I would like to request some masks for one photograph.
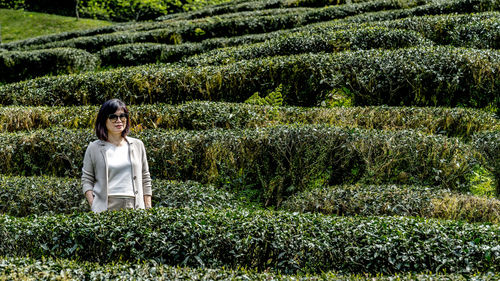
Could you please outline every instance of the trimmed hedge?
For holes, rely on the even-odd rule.
[[[419,186],[373,185],[350,185],[348,186],[334,186],[327,188],[318,188],[296,194],[283,202],[281,209],[291,212],[319,212],[325,214],[331,214],[347,216],[357,215],[362,216],[382,216],[387,215],[432,217],[444,219],[463,220],[471,222],[483,222],[500,223],[500,200],[466,195],[454,194],[447,190],[439,190],[427,187]]]
[[[499,29],[494,27],[500,24],[500,12],[489,12],[478,14],[452,15],[445,15],[421,17],[415,17],[392,21],[376,22],[355,25],[339,21],[332,23],[307,25],[303,27],[260,34],[223,38],[206,39],[200,43],[186,43],[175,45],[170,45],[154,43],[135,43],[111,46],[99,52],[103,64],[116,66],[137,65],[149,63],[180,61],[182,57],[202,53],[202,57],[213,57],[211,61],[232,61],[267,56],[311,52],[351,50],[378,48],[400,48],[418,45],[432,45],[432,40],[440,44],[450,44],[454,46],[462,46],[480,48],[498,48]],[[225,50],[208,51],[217,48],[237,45],[244,45]],[[474,22],[477,28],[469,30],[470,22]],[[245,45],[265,41],[270,41],[250,46]],[[196,62],[197,57],[187,60]]]
[[[336,52],[348,50],[391,49],[395,49],[416,46],[433,46],[432,41],[426,40],[418,33],[412,31],[372,27],[359,29],[349,29],[337,31],[329,33],[317,34],[294,33],[277,38],[268,40],[262,43],[213,50],[184,60],[189,65],[197,65],[200,61],[206,64],[224,64],[236,62],[240,60],[246,60],[264,57],[299,54],[304,53]]]
[[[67,105],[100,104],[111,98],[117,97],[129,104],[165,102],[173,104],[196,99],[219,101],[243,101],[257,91],[264,92],[283,84],[284,103],[290,105],[312,106],[320,104],[333,90],[346,89],[356,105],[456,106],[480,107],[493,106],[496,110],[500,101],[499,81],[496,74],[500,72],[500,54],[493,50],[462,49],[446,47],[419,47],[394,50],[372,50],[350,51],[332,54],[305,54],[286,57],[276,57],[244,61],[220,66],[183,67],[178,65],[150,66],[117,69],[105,72],[42,78],[7,85],[0,87],[0,103],[4,105],[16,104],[29,105]]]
[[[82,193],[81,180],[74,178],[34,177],[12,177],[0,176],[0,213],[15,216],[66,214],[89,211],[90,209],[86,200]],[[189,181],[185,182],[173,182],[162,180],[153,180],[153,207],[192,208],[234,208],[243,204],[233,194],[210,185],[202,185],[196,182]]]
[[[126,30],[130,28],[131,24],[116,24],[97,28],[74,31],[71,31],[54,34],[39,36],[35,37],[17,41],[5,43],[0,43],[0,47],[7,50],[26,49],[30,46],[35,45],[41,45],[46,44],[51,42],[60,41],[66,40],[78,37],[89,36],[94,36],[94,35],[110,33]]]
[[[270,269],[290,273],[301,271],[315,273],[331,270],[353,273],[370,273],[421,272],[425,271],[454,273],[495,272],[500,271],[500,226],[489,224],[470,224],[461,222],[399,217],[332,217],[310,214],[300,214],[240,209],[215,210],[173,209],[156,208],[148,211],[132,211],[74,214],[70,216],[34,216],[26,219],[0,215],[0,255],[24,256],[29,255],[34,258],[45,256],[97,261],[101,263],[115,260],[130,261],[150,259],[170,265],[205,266],[209,267],[222,266],[228,268],[245,267],[259,270]]]
[[[176,44],[181,42],[190,41],[196,42],[215,37],[226,37],[266,32],[297,27],[316,22],[325,21],[340,18],[344,18],[348,16],[371,11],[400,8],[407,3],[394,0],[378,0],[364,3],[336,6],[319,9],[303,12],[294,12],[287,14],[253,17],[241,17],[225,19],[214,19],[196,20],[193,22],[187,21],[173,24],[169,23],[165,24],[158,23],[156,29],[132,32],[117,32],[117,33],[75,38],[63,41],[58,41],[40,45],[33,45],[28,48],[32,49],[36,49],[60,47],[72,47],[86,50],[90,52],[95,52],[107,47],[120,44],[144,42]],[[151,24],[149,28],[155,28]]]
[[[189,102],[184,104],[174,105],[163,104],[145,105],[129,105],[131,125],[132,130],[151,129],[159,128],[170,129],[203,130],[216,128],[237,129],[265,127],[280,124],[300,123],[305,124],[328,124],[336,126],[383,130],[397,130],[412,129],[431,134],[437,134],[461,138],[468,141],[476,132],[500,130],[500,121],[493,114],[475,109],[432,107],[423,108],[413,107],[396,107],[376,106],[372,107],[328,108],[275,107],[236,103],[206,102]],[[53,126],[59,126],[76,129],[93,128],[98,110],[98,106],[38,107],[9,106],[0,108],[0,132],[10,132],[24,130],[44,129]]]
[[[0,52],[0,82],[14,82],[33,78],[46,75],[55,75],[60,74],[75,73],[94,70],[98,67],[100,62],[99,58],[85,51],[76,49],[66,48],[58,48],[54,49],[50,49],[20,52]]]
[[[241,269],[233,270],[220,268],[216,269],[208,268],[175,267],[161,264],[151,261],[136,263],[126,263],[122,262],[102,265],[90,262],[80,262],[64,259],[43,258],[39,260],[31,258],[19,258],[9,257],[0,259],[0,279],[11,280],[32,280],[40,279],[41,275],[48,280],[125,280],[229,280],[235,281],[252,280],[264,281],[275,280],[309,280],[354,281],[369,280],[373,281],[416,280],[422,281],[427,280],[459,281],[474,280],[490,281],[498,280],[500,275],[494,273],[465,275],[455,274],[417,274],[413,273],[379,276],[372,276],[368,274],[342,275],[331,272],[321,273],[321,275],[285,275],[267,272],[256,273],[258,272]]]
[[[332,5],[341,5],[365,2],[369,0],[361,0],[349,1],[341,0],[337,1],[323,0],[315,0],[311,1],[307,0],[286,1],[280,0],[262,0],[260,1],[242,1],[242,3],[238,3],[234,1],[227,3],[205,7],[197,10],[181,13],[165,15],[157,18],[158,21],[165,20],[184,20],[218,16],[222,17],[228,14],[245,14],[245,12],[249,12],[266,10],[270,11],[275,10],[281,10],[282,8],[297,7],[322,7]]]
[[[174,131],[146,130],[134,135],[142,140],[146,146],[152,175],[159,178],[179,180],[191,180],[228,186],[237,189],[255,189],[266,205],[278,203],[291,194],[317,185],[351,183],[359,181],[366,183],[419,183],[457,190],[468,190],[474,156],[469,146],[463,144],[456,139],[426,135],[412,131],[398,131],[394,132],[338,128],[326,126],[279,126],[253,130]],[[70,130],[59,128],[23,133],[0,134],[0,158],[4,159],[0,165],[0,173],[14,175],[49,175],[79,177],[84,153],[88,143],[96,138],[90,130]]]

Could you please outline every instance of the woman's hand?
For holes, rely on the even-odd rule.
[[[152,196],[148,195],[144,195],[145,210],[146,209],[150,209],[152,206]]]
[[[90,206],[91,207],[93,203],[94,198],[93,193],[93,191],[91,190],[89,190],[85,192],[85,195],[88,202]]]

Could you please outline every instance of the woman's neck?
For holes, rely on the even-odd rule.
[[[115,145],[116,146],[121,146],[125,140],[121,135],[122,134],[108,134],[108,142]]]

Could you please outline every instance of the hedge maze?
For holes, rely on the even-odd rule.
[[[302,0],[239,0],[181,13],[169,14],[152,21],[123,23],[92,30],[65,33],[0,44],[0,238],[0,280],[110,280],[499,280],[500,272],[500,3],[488,0],[369,0],[347,1]],[[153,209],[92,213],[81,192],[81,167],[86,146],[96,138],[92,128],[99,106],[111,97],[125,100],[131,113],[131,135],[141,139],[146,147],[153,184]]]

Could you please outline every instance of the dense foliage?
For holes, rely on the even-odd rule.
[[[328,124],[341,127],[351,127],[382,130],[399,130],[410,129],[432,134],[439,134],[451,137],[459,137],[466,141],[478,132],[500,130],[500,121],[491,113],[464,108],[422,107],[392,107],[384,106],[362,107],[311,108],[289,107],[263,106],[240,103],[205,102],[201,101],[174,105],[163,104],[145,105],[129,105],[130,117],[133,131],[158,128],[169,129],[203,130],[217,128],[231,129],[267,127],[272,125],[297,123],[308,124]],[[57,126],[76,129],[93,128],[98,110],[98,106],[72,106],[62,107],[48,106],[42,107],[8,106],[0,108],[0,131],[7,132],[41,129]]]
[[[322,187],[296,194],[282,203],[282,209],[292,212],[319,212],[324,214],[369,216],[394,215],[433,217],[460,220],[466,220],[472,222],[480,221],[496,223],[500,223],[500,200],[454,194],[447,190],[418,186],[374,185],[352,185],[348,186],[335,186],[328,188]]]
[[[172,5],[188,10],[201,1],[163,1],[81,0],[81,11],[99,17],[139,19],[169,13],[155,21],[123,23],[101,28],[50,35],[0,45],[0,245],[0,279],[148,280],[152,279],[231,280],[497,280],[500,269],[500,111],[500,1],[484,0],[241,0],[172,15]],[[90,213],[80,182],[82,160],[88,144],[96,139],[93,129],[98,106],[110,98],[122,98],[130,110],[131,134],[144,142],[153,182],[153,209],[110,212]],[[29,2],[0,0],[0,5],[20,5]]]
[[[173,209],[156,208],[150,211],[137,211],[109,212],[97,215],[92,213],[24,218],[18,218],[0,215],[0,255],[29,256],[36,258],[47,256],[104,262],[115,260],[133,261],[141,259],[153,259],[170,265],[244,267],[261,270],[269,268],[289,273],[302,271],[318,273],[322,271],[332,270],[345,272],[386,273],[427,270],[432,272],[463,273],[498,271],[500,265],[499,226],[488,224],[468,224],[463,222],[430,220],[400,217],[340,217],[238,209],[217,210]]]

